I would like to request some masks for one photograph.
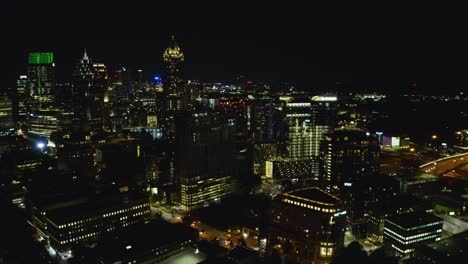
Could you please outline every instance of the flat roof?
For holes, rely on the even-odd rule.
[[[195,253],[195,249],[190,248],[169,258],[159,263],[162,264],[197,264],[202,262],[206,259],[206,255],[203,252]]]
[[[105,263],[114,263],[115,261],[124,260],[130,256],[144,256],[145,254],[153,249],[162,247],[176,243],[181,243],[190,240],[193,242],[198,238],[198,231],[190,227],[184,225],[180,223],[172,224],[163,220],[151,220],[153,221],[144,222],[132,225],[122,230],[108,233],[103,236],[98,242],[98,252],[100,252],[100,259],[105,261]],[[190,253],[187,257],[192,255]]]
[[[310,188],[305,188],[291,191],[282,195],[287,196],[291,196],[309,200],[317,202],[329,204],[334,204],[342,202],[339,198],[326,192],[322,190],[317,187],[308,187]]]
[[[66,223],[75,219],[79,219],[85,217],[93,216],[107,212],[108,209],[119,208],[123,207],[127,204],[139,201],[143,201],[148,199],[148,197],[142,194],[136,193],[125,193],[123,194],[101,195],[72,200],[69,203],[61,201],[59,206],[50,205],[46,208],[47,218],[55,224],[61,224]]]
[[[403,228],[408,229],[432,223],[439,222],[443,222],[443,219],[440,218],[434,215],[424,212],[409,212],[411,213],[396,214],[388,217],[385,219]]]
[[[420,250],[425,253],[429,253],[433,257],[441,258],[452,257],[466,256],[468,253],[468,231],[463,232],[444,239],[439,241],[434,242],[423,246]]]

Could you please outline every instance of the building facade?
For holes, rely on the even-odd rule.
[[[51,52],[35,52],[29,53],[28,60],[28,72],[29,92],[32,99],[32,109],[41,109],[45,108],[50,107],[53,102],[53,97],[55,90],[55,73],[54,54]]]
[[[441,239],[442,233],[443,220],[431,214],[420,212],[410,212],[407,213],[390,216],[385,219],[384,228],[384,244],[393,250],[396,256],[404,257],[413,255],[416,246],[425,243],[435,242]]]
[[[361,130],[353,129],[338,129],[324,135],[324,140],[321,147],[322,155],[322,163],[321,182],[325,190],[333,194],[337,195],[345,201],[346,210],[348,211],[347,218],[350,225],[355,236],[361,238],[366,237],[366,215],[368,194],[365,191],[368,180],[379,176],[380,156],[380,150],[376,138]]]
[[[138,223],[150,217],[150,206],[147,196],[126,193],[117,195],[82,198],[44,205],[36,205],[33,209],[32,223],[34,224],[39,236],[48,241],[50,246],[61,254],[67,254],[75,244],[92,244],[104,233]]]
[[[345,222],[345,213],[343,203],[339,198],[328,193],[316,187],[311,187],[300,189],[279,195],[273,202],[272,217],[272,225],[269,235],[268,248],[271,250],[279,250],[281,254],[290,259],[291,263],[328,263],[341,251],[344,242]]]

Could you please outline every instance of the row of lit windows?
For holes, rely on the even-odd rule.
[[[329,247],[320,247],[320,256],[323,257],[329,257],[333,255],[333,248]]]
[[[441,222],[435,222],[420,226],[414,227],[408,229],[406,230],[411,230],[418,229],[431,226],[438,225],[443,225],[443,221],[439,221]]]
[[[386,223],[387,222],[401,229],[408,231],[412,230],[419,229],[431,226],[438,225],[442,225],[443,223],[443,221],[437,222],[427,223],[429,224],[414,227],[406,228],[403,227],[397,224],[386,219]]]
[[[323,208],[298,202],[297,201],[293,201],[288,199],[283,199],[283,203],[284,202],[292,204],[303,207],[327,213],[333,213],[337,211],[337,209],[333,209]]]
[[[88,234],[73,238],[62,241],[60,241],[60,244],[65,244],[67,243],[76,241],[89,238],[90,237],[92,237],[98,235],[97,231],[92,233]]]
[[[436,233],[441,233],[442,231],[442,229],[440,229],[430,232],[420,233],[420,234],[404,238],[406,239],[404,240],[410,240],[415,238],[419,238],[420,237],[425,236]]]
[[[399,252],[404,254],[409,253],[413,251],[414,251],[414,249],[410,249],[404,250],[399,249],[399,248],[392,244],[392,248],[396,249],[398,252],[399,250]]]
[[[439,238],[441,234],[427,235],[424,237],[419,238],[408,241],[405,241],[401,240],[392,234],[390,234],[395,232],[391,232],[391,230],[385,229],[384,232],[384,234],[394,239],[403,245],[410,245],[421,241],[430,239],[435,238]],[[386,231],[390,231],[390,232],[386,232]],[[397,235],[399,236],[398,233]]]
[[[103,218],[116,215],[123,213],[134,210],[149,206],[149,202],[145,204],[136,206],[126,209],[119,210],[111,213],[105,214],[102,215]],[[99,215],[98,217],[89,218],[84,220],[81,220],[77,221],[62,225],[59,225],[59,228],[71,227],[72,226],[79,225],[84,223],[89,222],[100,219]]]
[[[386,228],[383,230],[386,231],[394,235],[395,235],[403,240],[410,240],[412,239],[421,237],[430,235],[436,233],[441,233],[442,231],[442,229],[435,230],[430,232],[426,232],[411,236],[407,237],[401,235],[397,233],[390,229]]]
[[[436,241],[438,237],[440,240],[440,236],[439,234],[435,234],[431,236],[428,236],[420,238],[406,242],[404,243],[411,244],[416,243],[422,241],[431,239],[436,238]]]

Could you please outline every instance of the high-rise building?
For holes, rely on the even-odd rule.
[[[314,180],[318,180],[318,176],[320,171],[320,165],[319,160],[314,151],[314,136],[312,128],[311,103],[307,97],[298,96],[300,97],[287,97],[283,100],[286,100],[283,107],[288,128],[279,129],[280,134],[285,133],[284,138],[279,137],[280,154],[282,151],[281,144],[286,143],[286,155],[283,153],[283,158],[280,167],[287,168],[286,171],[296,171],[301,173],[294,176],[291,178],[301,178]],[[280,173],[286,175],[289,173]]]
[[[101,63],[94,63],[85,51],[82,58],[76,66],[73,76],[73,99],[75,119],[83,122],[85,121],[95,128],[102,128],[102,121],[104,113],[104,96],[106,89],[107,70],[105,65]]]
[[[348,213],[347,217],[352,227],[353,234],[357,237],[362,237],[366,234],[365,230],[366,194],[363,190],[366,183],[366,179],[372,177],[378,177],[379,167],[380,148],[375,137],[361,130],[353,129],[338,129],[326,134],[322,146],[323,170],[321,173],[321,183],[327,191],[342,198],[345,202]]]
[[[54,54],[51,52],[35,52],[29,53],[28,62],[28,72],[29,88],[29,92],[33,99],[32,105],[34,109],[40,109],[49,107],[53,101],[53,97],[55,90],[55,73]]]
[[[243,149],[237,151],[237,138],[233,127],[227,126],[225,120],[220,116],[213,113],[205,112],[196,112],[190,113],[188,112],[177,116],[176,125],[175,172],[178,191],[181,199],[181,203],[188,211],[196,208],[205,206],[237,191],[239,187],[239,168],[246,167],[242,160],[238,160],[238,156],[248,151]]]
[[[95,151],[90,131],[82,128],[73,127],[73,129],[61,131],[56,139],[58,160],[68,168],[74,170],[77,174],[81,182],[92,182],[96,174],[95,157],[94,159]]]
[[[278,195],[273,202],[272,211],[272,222],[271,229],[269,233],[268,246],[270,250],[279,250],[282,255],[292,263],[329,263],[340,251],[344,244],[345,222],[345,213],[342,200],[316,187],[311,187],[300,189]]]
[[[435,242],[441,239],[442,232],[443,220],[431,214],[423,212],[409,212],[411,213],[399,214],[387,217],[384,224],[384,244],[394,250],[396,256],[401,256],[401,257],[414,255],[415,246],[425,243]]]
[[[14,127],[15,127],[14,123],[13,112],[13,104],[12,100],[10,96],[0,96],[0,135],[5,135],[12,134],[13,131],[14,133]]]
[[[17,81],[16,86],[16,101],[17,107],[15,115],[16,115],[16,118],[15,118],[17,122],[27,122],[29,115],[31,111],[31,95],[29,89],[28,75],[20,75]]]
[[[174,95],[181,96],[184,92],[184,84],[182,68],[182,64],[184,61],[184,55],[175,40],[175,36],[172,36],[170,42],[169,47],[164,51],[163,56],[163,60],[165,68],[163,78],[164,86],[164,90],[167,95]],[[170,109],[177,109],[177,105],[169,105]]]
[[[182,68],[182,65],[184,61],[184,55],[175,40],[175,36],[172,36],[169,46],[163,53],[164,70],[163,79],[163,90],[158,101],[158,107],[160,126],[163,132],[163,137],[170,141],[174,141],[175,127],[175,123],[174,116],[176,111],[184,109],[186,103],[187,95],[185,91]]]
[[[311,116],[311,103],[306,101],[302,102],[298,100],[294,102],[287,102],[285,106],[285,110],[287,119],[289,124],[289,134],[288,153],[288,157],[292,159],[307,159],[311,157],[313,153],[312,144],[312,132],[311,127],[312,123]]]
[[[312,124],[311,128],[312,132],[312,155],[316,157],[320,156],[320,144],[323,138],[323,134],[327,133],[335,127],[336,117],[336,107],[337,97],[334,95],[323,95],[321,96],[313,96],[311,99],[311,114]]]

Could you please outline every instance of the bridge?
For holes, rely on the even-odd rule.
[[[419,166],[420,171],[434,175],[439,176],[443,176],[447,173],[462,167],[468,164],[468,152],[458,154],[438,159]]]

